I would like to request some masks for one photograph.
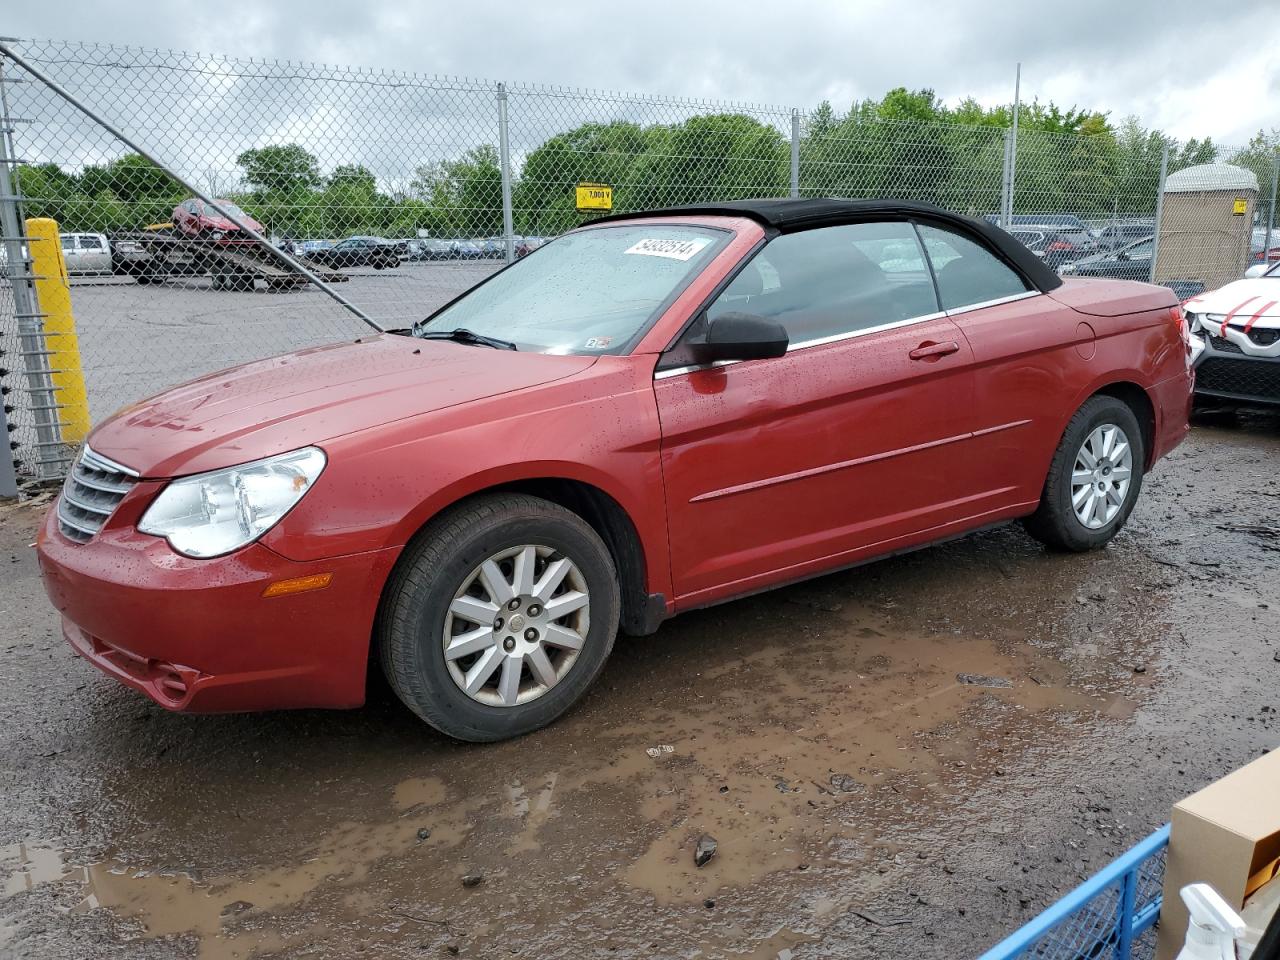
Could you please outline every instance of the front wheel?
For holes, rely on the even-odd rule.
[[[1029,534],[1052,548],[1080,552],[1098,548],[1110,541],[1125,523],[1140,493],[1145,461],[1144,442],[1140,426],[1130,406],[1112,396],[1098,395],[1087,400],[1071,419],[1051,463],[1038,510],[1024,522]]]
[[[550,723],[571,708],[595,680],[612,648],[619,620],[619,590],[613,559],[595,531],[575,513],[540,498],[515,494],[478,497],[439,516],[407,547],[384,596],[375,633],[384,671],[397,695],[419,716],[441,732],[463,741],[486,742],[522,735]]]

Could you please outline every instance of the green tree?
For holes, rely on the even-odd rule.
[[[244,180],[254,190],[262,192],[290,192],[302,188],[313,188],[321,183],[317,158],[298,144],[283,144],[266,146],[247,150],[238,155],[236,162],[244,172]]]
[[[502,180],[497,151],[491,144],[485,144],[468,150],[461,158],[421,166],[416,170],[411,189],[416,196],[436,209],[440,231],[455,237],[496,235],[502,231]]]

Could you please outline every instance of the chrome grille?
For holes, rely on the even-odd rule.
[[[70,539],[79,543],[87,542],[100,530],[123,498],[136,483],[138,473],[97,454],[85,444],[76,460],[64,484],[57,506],[57,514],[61,532]]]

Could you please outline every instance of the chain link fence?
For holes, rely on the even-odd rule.
[[[764,196],[918,199],[1004,223],[1048,262],[1067,273],[1148,277],[1189,288],[1243,272],[1250,257],[1271,251],[1266,225],[1274,221],[1275,159],[1266,149],[1226,150],[1196,141],[1181,146],[1128,128],[1080,137],[1021,130],[1015,142],[1005,127],[890,121],[856,105],[849,112],[658,97],[74,42],[21,40],[0,47],[0,85],[11,187],[0,199],[17,218],[48,217],[60,224],[91,417],[96,422],[124,404],[217,368],[367,332],[367,321],[386,328],[406,327],[502,266],[595,214],[579,208],[579,184],[607,186],[615,211]],[[1187,231],[1157,240],[1164,177],[1219,161],[1240,162],[1258,180],[1234,244],[1213,243],[1216,274],[1175,253],[1204,242]],[[67,453],[38,421],[41,394],[30,392],[30,362],[58,363],[55,349],[23,350],[18,302],[30,245],[5,241],[6,288],[0,291],[0,339],[11,438],[22,473],[44,478],[61,473]]]

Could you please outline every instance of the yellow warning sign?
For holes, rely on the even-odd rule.
[[[579,211],[610,211],[612,207],[612,186],[596,183],[578,183],[576,187],[576,206]]]

